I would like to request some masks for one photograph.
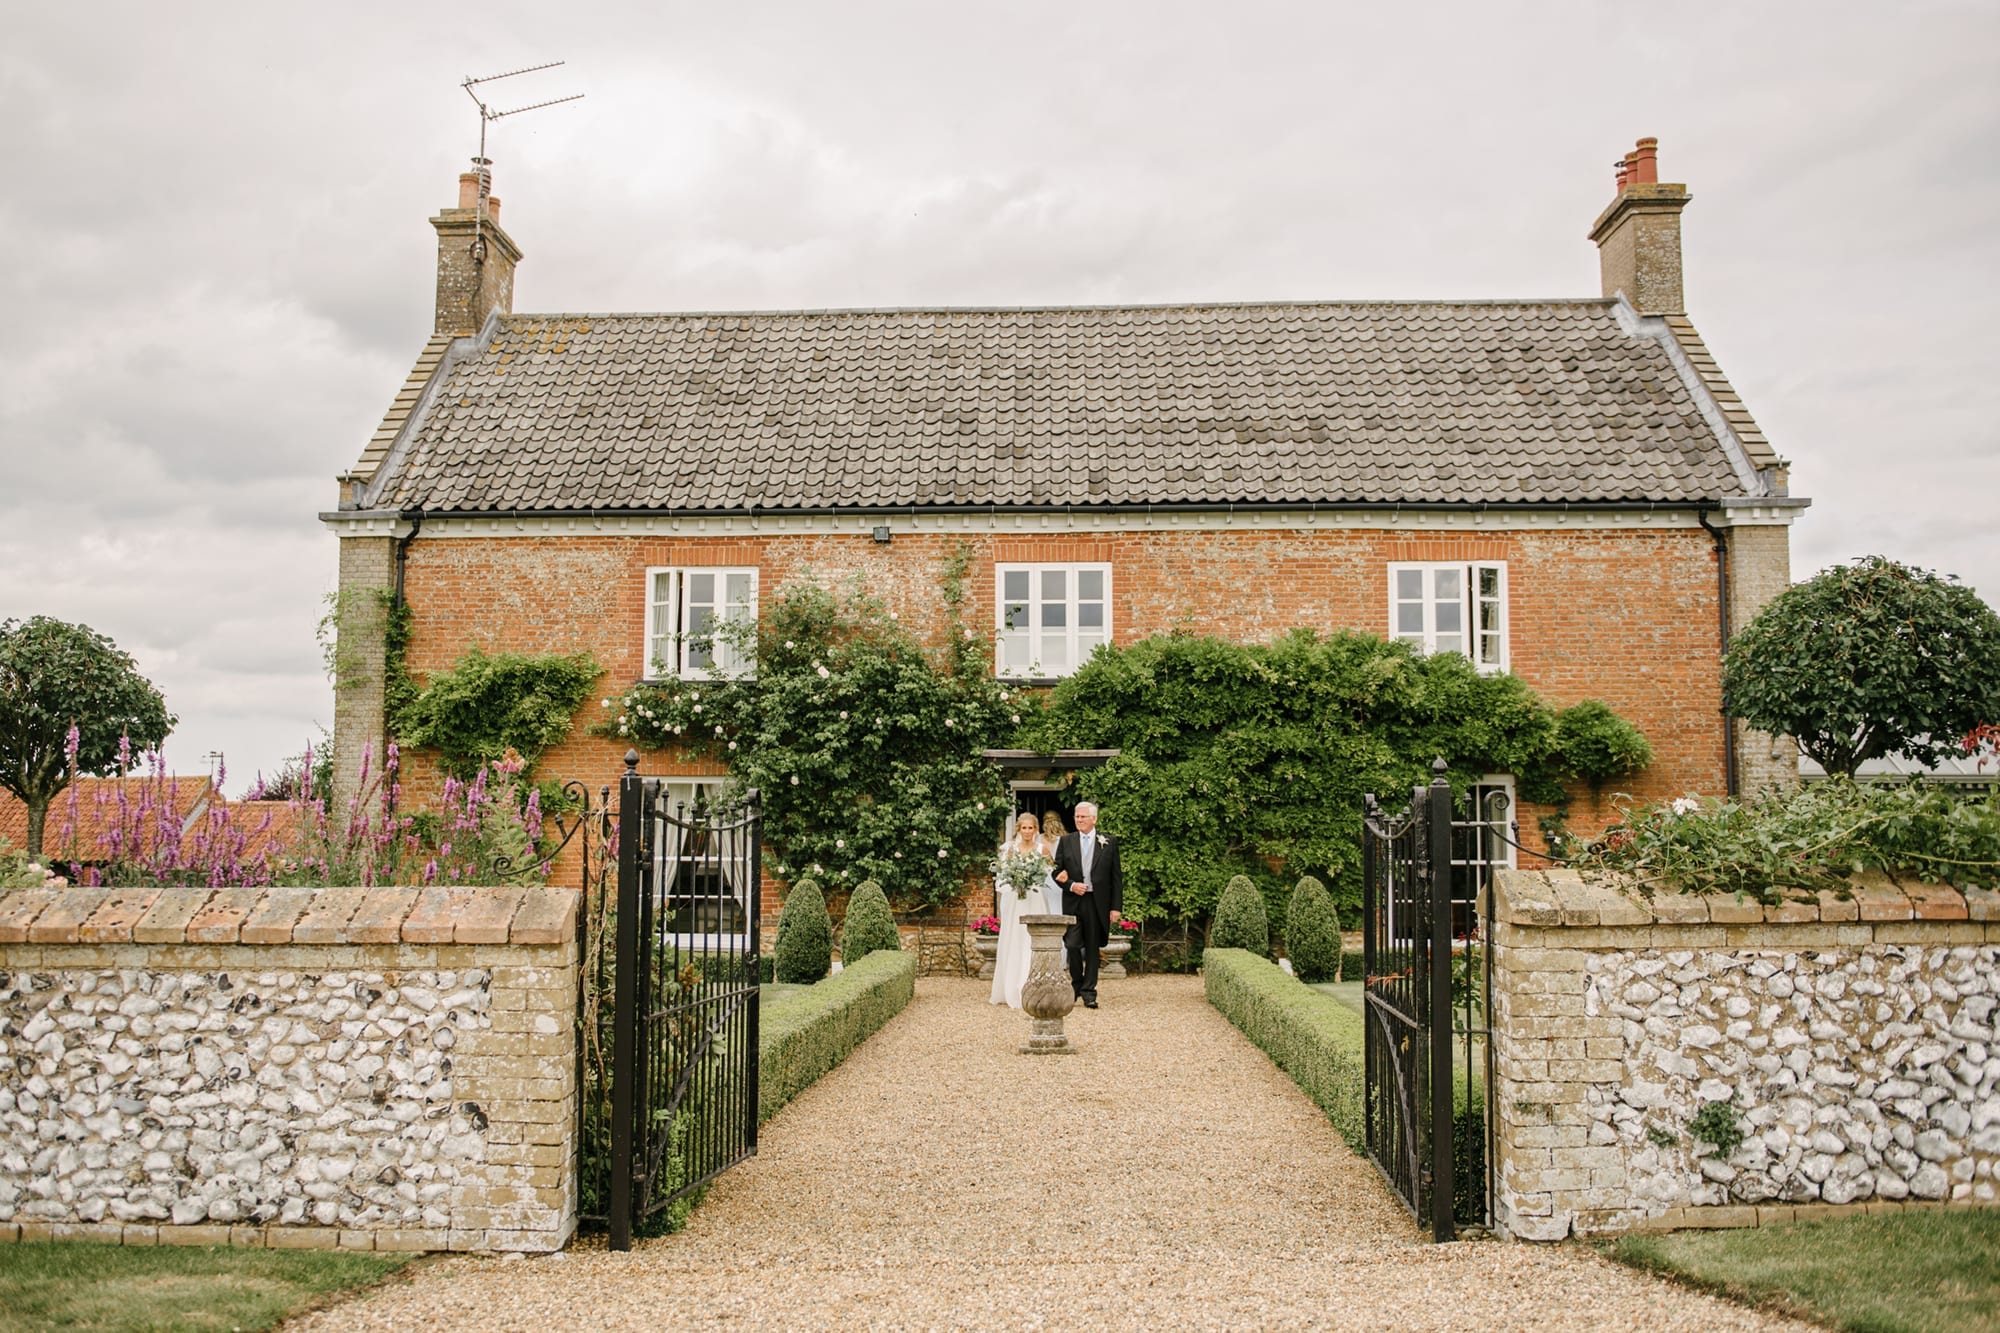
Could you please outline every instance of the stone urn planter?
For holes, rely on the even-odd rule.
[[[1100,979],[1125,979],[1128,975],[1123,961],[1132,947],[1135,937],[1112,935],[1100,952]]]
[[[976,934],[972,937],[975,950],[980,960],[978,979],[990,981],[994,978],[998,943],[998,935]]]

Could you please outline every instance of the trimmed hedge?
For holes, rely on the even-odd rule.
[[[823,893],[814,879],[804,878],[793,885],[782,900],[777,926],[774,971],[776,981],[791,984],[813,984],[827,976],[831,966],[832,928]]]
[[[1247,876],[1237,875],[1229,880],[1220,896],[1211,926],[1208,948],[1244,949],[1265,957],[1269,955],[1269,929],[1268,912],[1261,894]]]
[[[857,886],[849,901],[840,937],[840,952],[844,968],[877,951],[901,950],[901,939],[885,894],[877,881],[867,880]]]
[[[1336,911],[1331,897],[1318,879],[1306,875],[1299,880],[1289,903],[1285,928],[1285,947],[1295,975],[1303,982],[1313,983],[1337,980],[1341,975],[1343,945]]]
[[[774,999],[763,1008],[760,1021],[759,1080],[759,1120],[760,1124],[843,1060],[909,1003],[915,993],[916,957],[901,950],[875,952],[806,990]]]
[[[1328,1115],[1337,1131],[1356,1152],[1365,1152],[1363,1019],[1332,996],[1313,990],[1268,961],[1244,950],[1210,947],[1203,957],[1203,977],[1207,1000],[1287,1073]]]

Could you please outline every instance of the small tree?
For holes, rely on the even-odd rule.
[[[114,772],[131,754],[158,747],[178,721],[166,709],[161,693],[139,673],[132,658],[108,638],[88,628],[39,615],[22,622],[0,621],[0,783],[28,806],[27,856],[41,856],[47,810],[75,774],[101,775]],[[65,746],[72,726],[77,736],[73,770]]]
[[[1317,878],[1306,876],[1298,881],[1289,903],[1285,927],[1285,947],[1294,973],[1302,982],[1313,983],[1340,980],[1343,945],[1336,911],[1331,897]]]
[[[1958,751],[1960,739],[1980,725],[2000,719],[2000,618],[1970,589],[1932,573],[1871,555],[1850,566],[1836,566],[1781,594],[1732,640],[1725,659],[1724,706],[1731,714],[1762,730],[1790,735],[1827,773],[1850,776],[1867,760],[1898,752],[1926,765]]]
[[[830,970],[832,938],[830,919],[822,892],[814,880],[805,878],[792,885],[781,906],[775,950],[774,977],[777,982],[789,984],[812,984],[824,979]]]
[[[1559,712],[1556,718],[1556,747],[1565,775],[1587,781],[1595,792],[1610,780],[1622,778],[1649,766],[1654,758],[1651,746],[1642,733],[1601,701],[1587,699]]]
[[[850,966],[872,952],[901,950],[900,936],[884,891],[876,881],[868,880],[857,887],[850,899],[840,938],[840,950],[843,966]]]
[[[1210,932],[1209,947],[1246,949],[1260,956],[1269,955],[1269,936],[1268,913],[1261,893],[1247,876],[1237,874],[1229,880],[1219,899]]]

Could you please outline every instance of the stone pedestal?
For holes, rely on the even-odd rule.
[[[1025,1054],[1067,1054],[1075,1051],[1063,1029],[1064,1017],[1075,1007],[1076,999],[1063,959],[1062,940],[1073,919],[1063,914],[1026,914],[1021,918],[1031,938],[1031,968],[1022,992],[1022,1007],[1031,1019],[1030,1038],[1018,1049]]]

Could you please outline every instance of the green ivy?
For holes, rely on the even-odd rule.
[[[1442,755],[1460,789],[1487,773],[1513,773],[1523,799],[1558,806],[1566,799],[1556,714],[1523,681],[1508,674],[1482,674],[1459,654],[1422,655],[1373,635],[1296,630],[1267,645],[1241,645],[1210,637],[1174,633],[1104,650],[1054,690],[1048,711],[1030,724],[1022,742],[1045,752],[1068,748],[1118,748],[1119,757],[1077,777],[1078,794],[1103,804],[1106,827],[1123,838],[1127,913],[1141,920],[1199,919],[1210,914],[1223,879],[1242,873],[1263,890],[1267,906],[1282,910],[1292,882],[1306,873],[1322,880],[1340,908],[1352,914],[1359,906],[1361,801],[1370,792],[1393,808],[1430,775],[1429,762]]]
[[[1565,775],[1587,782],[1596,791],[1608,782],[1628,776],[1652,764],[1653,750],[1643,735],[1601,701],[1587,700],[1560,711],[1556,719],[1556,739]]]
[[[778,877],[819,876],[836,892],[873,878],[898,900],[940,904],[962,897],[967,874],[985,865],[997,840],[1006,791],[999,770],[980,753],[1003,743],[1031,701],[992,678],[992,639],[965,626],[963,581],[970,557],[961,547],[941,571],[948,632],[942,647],[928,648],[857,584],[835,593],[808,576],[782,588],[757,625],[725,630],[755,654],[756,676],[642,682],[606,704],[607,718],[592,730],[645,748],[673,750],[725,763],[735,784],[762,792],[764,833]]]
[[[589,654],[531,656],[511,653],[489,655],[475,645],[448,670],[434,673],[421,688],[397,688],[408,677],[400,671],[401,644],[394,643],[396,618],[392,613],[390,625],[396,668],[390,675],[389,727],[404,746],[435,750],[445,771],[468,781],[479,769],[514,750],[530,771],[541,754],[566,736],[602,670]]]

